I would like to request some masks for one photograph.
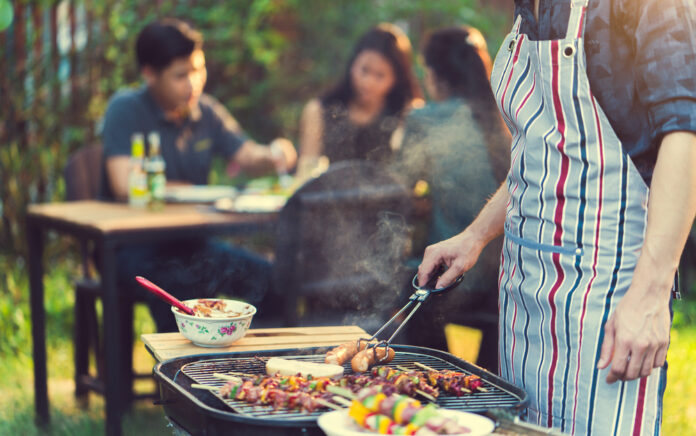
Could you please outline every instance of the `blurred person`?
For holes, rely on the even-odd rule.
[[[406,112],[421,99],[421,94],[411,66],[411,45],[405,33],[392,24],[383,23],[365,33],[357,43],[349,60],[344,75],[334,87],[320,97],[307,103],[303,111],[300,122],[300,156],[298,166],[298,174],[315,165],[321,156],[326,156],[330,163],[353,159],[374,161],[380,163],[386,162],[392,155],[392,139]]]
[[[290,140],[280,138],[273,141],[270,147],[257,144],[243,133],[236,121],[218,101],[203,92],[207,77],[202,35],[180,20],[163,19],[147,25],[139,34],[135,46],[137,62],[145,84],[140,88],[120,91],[110,100],[103,121],[102,137],[104,154],[104,166],[101,194],[104,199],[122,201],[127,199],[132,135],[138,131],[146,136],[153,131],[160,134],[161,154],[166,164],[167,185],[206,184],[214,154],[227,159],[229,163],[253,174],[260,174],[293,167],[297,155]],[[136,288],[133,276],[142,275],[163,287],[179,299],[210,297],[219,292],[259,305],[270,286],[270,263],[259,256],[220,242],[196,238],[151,245],[122,248],[118,253],[118,275],[121,286]],[[177,330],[168,306],[145,291],[158,331]]]
[[[424,41],[422,55],[426,67],[425,88],[431,99],[424,107],[413,110],[405,119],[404,143],[395,162],[395,173],[402,175],[410,186],[427,183],[429,206],[428,211],[426,244],[432,244],[455,235],[474,220],[476,214],[505,178],[509,165],[509,134],[499,114],[489,83],[490,60],[484,38],[476,28],[464,26],[441,29],[433,32]],[[445,295],[420,310],[408,324],[409,340],[412,344],[448,350],[443,327],[450,322],[480,328],[484,334],[477,364],[492,370],[497,370],[497,296],[491,290],[496,287],[502,238],[486,249],[477,267],[470,271],[456,290]]]
[[[499,282],[501,376],[529,393],[528,420],[572,434],[656,435],[660,433],[671,321],[671,296],[676,294],[674,279],[682,251],[696,212],[696,18],[696,4],[691,0],[596,0],[516,0],[514,28],[505,39],[494,63],[491,84],[500,110],[513,135],[509,177],[475,219],[462,233],[427,248],[419,270],[419,281],[425,284],[441,265],[449,268],[438,278],[436,286],[444,286],[471,268],[488,242],[504,233]]]

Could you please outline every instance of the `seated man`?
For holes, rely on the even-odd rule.
[[[138,89],[121,91],[110,100],[104,119],[102,137],[104,148],[104,168],[101,192],[104,199],[121,201],[127,199],[132,135],[137,132],[147,135],[153,131],[159,133],[168,184],[206,184],[213,155],[219,155],[247,172],[256,174],[293,167],[297,156],[293,146],[287,139],[275,139],[270,147],[257,144],[242,133],[236,121],[218,101],[202,92],[207,78],[201,34],[180,21],[168,19],[149,24],[139,34],[136,43],[137,62],[146,85]],[[118,254],[118,274],[120,285],[146,295],[159,332],[176,330],[176,324],[168,306],[135,286],[134,275],[143,275],[181,299],[208,297],[220,292],[256,305],[260,303],[270,286],[270,264],[260,257],[222,243],[198,239],[166,241],[159,245],[131,246],[120,250]]]

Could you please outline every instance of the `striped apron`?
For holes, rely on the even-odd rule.
[[[643,241],[647,216],[648,187],[622,148],[621,143],[591,92],[587,76],[582,35],[587,0],[573,0],[566,38],[562,40],[532,41],[520,32],[520,16],[505,40],[495,60],[491,83],[501,112],[513,135],[511,150],[511,169],[506,183],[510,194],[505,225],[505,240],[500,267],[500,374],[509,381],[524,388],[530,397],[527,420],[578,435],[643,435],[659,433],[666,369],[655,369],[650,377],[608,385],[605,380],[608,370],[597,370],[605,323],[630,285]]]

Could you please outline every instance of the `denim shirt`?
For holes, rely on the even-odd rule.
[[[696,2],[692,0],[589,0],[584,37],[588,75],[592,91],[622,143],[625,151],[630,156],[645,180],[649,185],[660,142],[665,133],[676,131],[696,131]],[[522,31],[533,40],[561,39],[565,37],[570,11],[570,0],[540,0],[538,24],[534,17],[534,0],[515,0],[515,16],[522,15]]]

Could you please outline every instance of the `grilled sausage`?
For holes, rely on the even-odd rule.
[[[364,350],[366,346],[366,341],[359,341],[360,345],[358,350],[358,341],[352,341],[340,345],[328,351],[325,358],[325,363],[329,364],[340,365],[352,359],[360,350]]]
[[[378,346],[376,347],[359,351],[353,358],[351,361],[351,367],[354,372],[365,372],[373,365],[385,356],[386,347]],[[394,349],[388,347],[388,354],[386,360],[379,363],[389,363],[393,359],[395,354]]]

